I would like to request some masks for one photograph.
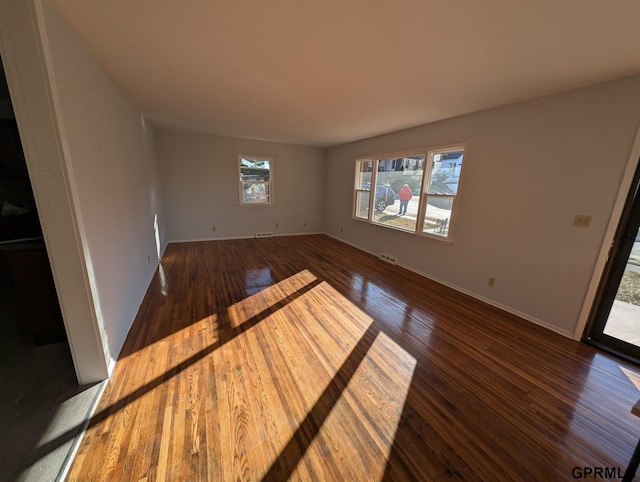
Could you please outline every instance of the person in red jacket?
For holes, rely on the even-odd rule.
[[[409,200],[413,197],[412,191],[407,183],[400,189],[399,194],[400,203],[399,214],[401,215],[406,214]]]

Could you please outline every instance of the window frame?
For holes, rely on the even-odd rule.
[[[453,243],[453,237],[457,216],[458,199],[460,195],[460,187],[462,182],[464,167],[468,161],[468,143],[459,143],[443,145],[405,151],[358,157],[355,161],[354,196],[353,194],[352,219],[374,225],[408,234],[415,235],[451,244]],[[380,161],[403,157],[414,157],[416,156],[424,156],[423,172],[420,187],[420,199],[416,219],[415,230],[411,230],[374,221],[376,193],[379,165]],[[443,154],[462,151],[463,158],[455,194],[428,193],[431,179],[435,154]],[[427,202],[429,198],[452,198],[451,213],[448,223],[446,236],[424,231],[424,222],[427,211]],[[371,162],[371,174],[370,189],[366,190],[358,185],[361,180],[361,166],[362,162]],[[363,192],[369,192],[369,203],[367,211],[367,218],[358,216],[358,195]]]
[[[352,216],[357,219],[367,221],[372,207],[371,198],[372,200],[372,193],[376,193],[373,189],[373,167],[375,163],[373,157],[367,157],[356,160],[356,167],[354,189],[353,211]],[[361,172],[366,172],[359,169],[360,164],[367,162],[371,164],[372,174],[372,178],[369,182],[370,186],[368,190],[361,187],[358,187],[358,182],[361,177]],[[368,192],[369,198],[369,202],[367,205],[367,218],[358,215],[358,208],[362,205],[359,203],[360,195]]]
[[[274,170],[275,162],[273,156],[253,155],[248,155],[238,154],[236,161],[237,165],[238,195],[239,196],[238,201],[240,206],[267,206],[274,205]],[[250,181],[242,179],[242,159],[254,161],[269,161],[269,181]],[[268,201],[258,201],[248,202],[244,200],[244,193],[243,184],[248,182],[258,184],[268,184]]]

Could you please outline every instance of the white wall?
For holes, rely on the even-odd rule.
[[[272,232],[276,235],[318,232],[323,230],[323,216],[325,161],[325,149],[161,129],[157,129],[156,136],[159,167],[166,212],[167,236],[170,241],[245,237],[252,236],[257,232]],[[274,157],[274,206],[239,206],[237,154]]]
[[[152,130],[111,79],[101,68],[53,7],[42,2],[43,38],[52,86],[54,104],[62,142],[94,304],[106,351],[111,363],[117,358],[158,262],[158,249],[156,245],[155,221],[159,218],[160,242],[164,244],[163,213],[155,169]]]
[[[509,309],[570,337],[576,325],[640,118],[640,76],[597,85],[331,148],[328,152],[325,232],[375,253],[384,252],[397,255],[401,264]],[[468,141],[468,151],[464,163],[453,245],[389,230],[351,219],[355,159],[360,156],[385,153]],[[575,214],[593,215],[591,229],[575,228],[572,224]],[[494,289],[487,286],[489,276],[497,279]]]

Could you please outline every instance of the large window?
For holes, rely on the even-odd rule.
[[[356,166],[353,216],[357,219],[416,234],[448,240],[452,239],[453,224],[460,177],[466,144],[437,148],[427,149],[392,155],[376,156],[356,160]]]
[[[259,157],[238,155],[239,181],[239,196],[240,204],[252,205],[269,204],[273,204],[273,158],[267,157]]]

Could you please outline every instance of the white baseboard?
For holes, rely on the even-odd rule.
[[[563,330],[549,323],[503,304],[482,296],[453,284],[415,269],[409,266],[399,263],[398,266],[438,283],[485,303],[519,317],[525,320],[543,327],[571,339],[573,335],[570,331]]]
[[[573,333],[559,328],[549,323],[508,306],[485,297],[456,285],[415,269],[410,266],[398,262],[397,266],[417,274],[432,281],[436,282],[485,303],[521,318],[535,324],[543,327],[568,338],[573,339]],[[372,251],[371,251],[355,244],[339,238],[329,233],[323,233],[332,238],[376,257],[380,254]]]
[[[249,235],[247,236],[218,237],[206,238],[180,239],[171,240],[166,244],[177,243],[199,242],[212,241],[232,240],[247,239],[256,239],[254,235]],[[282,233],[276,234],[274,233],[272,237],[299,236],[308,235],[327,234],[322,232],[299,232],[297,233]]]

